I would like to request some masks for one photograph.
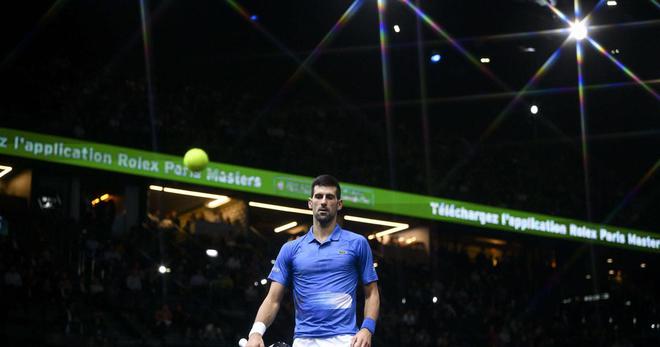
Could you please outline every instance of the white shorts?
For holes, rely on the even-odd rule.
[[[353,335],[339,335],[334,337],[324,338],[298,338],[294,339],[292,347],[350,347],[350,343]]]

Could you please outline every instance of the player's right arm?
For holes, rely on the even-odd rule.
[[[268,294],[262,303],[258,311],[255,319],[255,323],[259,322],[263,323],[266,327],[270,326],[274,320],[279,310],[283,298],[286,291],[286,287],[280,283],[272,280]],[[247,347],[265,347],[262,335],[256,332],[250,334]]]

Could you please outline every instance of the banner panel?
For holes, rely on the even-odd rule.
[[[193,173],[184,166],[182,157],[41,134],[4,128],[0,128],[0,154],[141,176],[286,198],[305,200],[309,197],[312,178],[215,162],[210,162],[205,170]],[[394,191],[342,182],[342,196],[346,206],[379,212],[468,225],[505,231],[588,242],[647,251],[660,252],[660,235],[655,233],[592,223],[547,215],[500,208],[460,201]]]

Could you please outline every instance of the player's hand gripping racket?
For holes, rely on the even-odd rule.
[[[291,347],[290,345],[284,342],[277,342],[275,343],[270,345],[269,347]],[[247,339],[243,338],[241,338],[238,343],[239,347],[246,347],[248,342]]]

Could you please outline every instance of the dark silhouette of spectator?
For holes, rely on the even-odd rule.
[[[154,318],[154,324],[155,330],[158,334],[163,335],[169,331],[171,326],[173,322],[173,315],[168,304],[163,304],[160,308],[155,311]]]

